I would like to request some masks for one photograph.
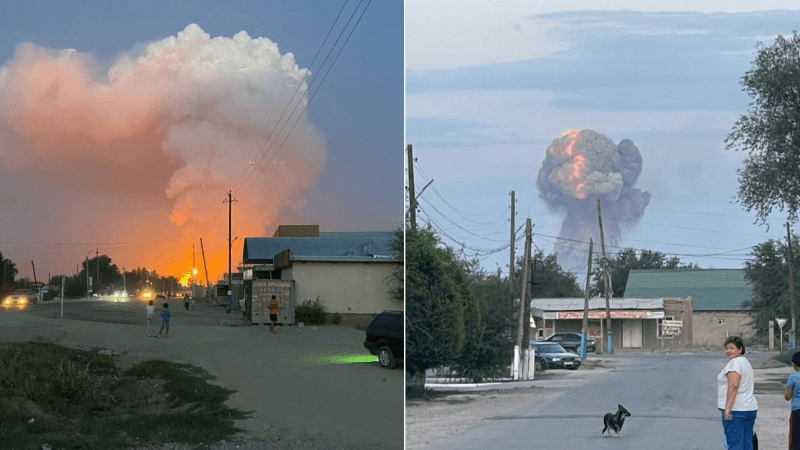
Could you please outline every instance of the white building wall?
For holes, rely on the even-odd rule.
[[[319,299],[328,313],[352,314],[376,314],[385,310],[403,310],[403,301],[393,300],[390,291],[397,283],[393,276],[394,271],[399,265],[395,263],[377,262],[315,262],[293,261],[291,267],[282,269],[281,276],[283,280],[295,280],[296,304],[299,305],[307,300],[313,301]]]

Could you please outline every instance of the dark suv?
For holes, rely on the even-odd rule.
[[[384,311],[376,316],[366,329],[364,345],[372,354],[378,356],[378,360],[381,366],[388,369],[392,369],[396,367],[399,360],[403,360],[404,356],[404,316],[402,311]]]

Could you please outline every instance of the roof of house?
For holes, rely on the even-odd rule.
[[[243,250],[243,263],[248,264],[256,264],[271,263],[275,255],[284,250],[290,250],[293,260],[324,261],[397,260],[390,250],[391,244],[395,237],[394,232],[320,232],[318,237],[255,237],[245,238]]]
[[[531,300],[531,308],[543,311],[584,311],[585,303],[585,298],[537,298]],[[646,310],[663,308],[663,298],[610,298],[609,303],[610,309],[617,310],[621,310],[642,309]],[[605,297],[595,297],[589,299],[589,310],[605,309]]]
[[[742,310],[743,303],[752,299],[752,286],[744,279],[744,269],[660,269],[646,270],[636,269],[630,271],[625,290],[624,298],[692,297],[694,311],[733,310]]]

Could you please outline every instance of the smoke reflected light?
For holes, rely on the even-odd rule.
[[[606,242],[612,245],[619,245],[622,226],[633,225],[641,218],[650,199],[650,194],[634,187],[642,168],[642,158],[639,150],[630,139],[623,139],[618,145],[605,136],[593,130],[586,129],[581,131],[569,130],[552,141],[546,152],[546,156],[538,173],[537,186],[541,197],[551,211],[566,214],[554,250],[562,267],[567,271],[586,266],[589,238],[599,242],[599,231],[596,200],[601,198]]]

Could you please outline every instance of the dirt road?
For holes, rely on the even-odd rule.
[[[315,327],[278,327],[278,334],[269,333],[269,326],[221,326],[220,321],[241,322],[241,317],[199,301],[194,311],[186,311],[173,299],[172,326],[168,339],[147,337],[144,307],[141,303],[102,306],[76,316],[76,306],[65,302],[65,319],[60,318],[60,305],[54,302],[40,304],[23,311],[0,310],[0,341],[20,341],[39,340],[84,349],[105,349],[125,353],[118,357],[121,364],[127,366],[146,359],[160,359],[191,364],[201,367],[214,377],[213,383],[237,391],[228,401],[228,406],[251,413],[251,417],[235,424],[245,430],[242,438],[267,440],[291,448],[403,448],[404,390],[402,369],[384,370],[374,361],[362,362],[370,356],[363,346],[363,332],[349,327],[330,325]]]

